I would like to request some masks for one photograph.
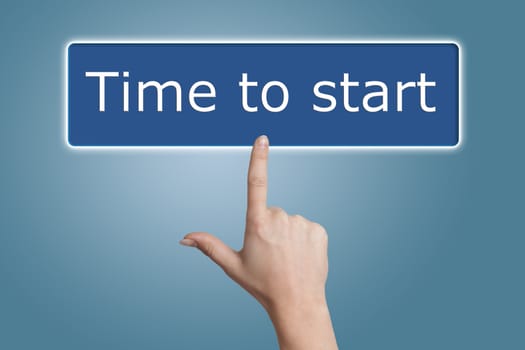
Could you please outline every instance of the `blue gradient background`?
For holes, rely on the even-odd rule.
[[[330,270],[328,296],[341,349],[524,349],[523,207],[524,187],[523,143],[524,115],[522,107],[524,77],[523,6],[515,1],[484,2],[450,1],[199,1],[182,3],[174,1],[105,1],[13,1],[0,4],[1,65],[0,190],[0,349],[277,349],[271,323],[255,301],[198,252],[177,246],[178,239],[190,230],[210,230],[238,249],[242,240],[248,151],[152,152],[75,152],[65,148],[63,136],[62,64],[64,44],[70,39],[107,38],[211,39],[216,38],[338,38],[353,39],[450,37],[463,42],[465,65],[466,144],[460,152],[273,152],[270,167],[270,203],[325,224],[330,236]]]

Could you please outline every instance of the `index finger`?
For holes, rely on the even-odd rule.
[[[258,216],[264,214],[267,207],[267,162],[269,150],[269,141],[267,136],[263,135],[256,139],[252,149],[248,173],[248,216]]]

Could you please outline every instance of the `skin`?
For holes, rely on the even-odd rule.
[[[282,209],[273,207],[267,208],[267,165],[269,149],[269,142],[267,136],[260,136],[255,142],[252,150],[248,175],[248,203],[244,243],[241,251],[236,251],[224,244],[220,239],[206,232],[194,232],[187,234],[180,243],[185,246],[196,247],[224,270],[226,274],[258,300],[266,310],[275,328],[281,350],[330,350],[338,348],[326,301],[325,288],[328,271],[328,259],[327,255],[328,237],[323,227],[298,215],[289,215]]]

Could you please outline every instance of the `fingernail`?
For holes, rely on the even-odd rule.
[[[197,247],[197,242],[191,239],[184,238],[186,239],[182,239],[179,243],[184,246],[193,247]]]
[[[259,136],[256,141],[256,147],[259,148],[264,148],[268,147],[269,144],[269,140],[267,136],[265,135],[261,135],[263,136]]]

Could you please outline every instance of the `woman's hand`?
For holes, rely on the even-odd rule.
[[[322,349],[324,350],[337,349],[336,342],[325,297],[325,286],[328,270],[327,246],[328,235],[322,226],[297,215],[290,216],[281,208],[267,208],[267,162],[269,150],[269,142],[267,136],[261,136],[255,142],[252,151],[248,175],[248,203],[245,235],[243,248],[238,252],[227,246],[217,238],[205,232],[193,232],[186,235],[180,244],[196,247],[218,264],[231,278],[256,298],[267,311],[276,329],[281,349],[294,350]]]

